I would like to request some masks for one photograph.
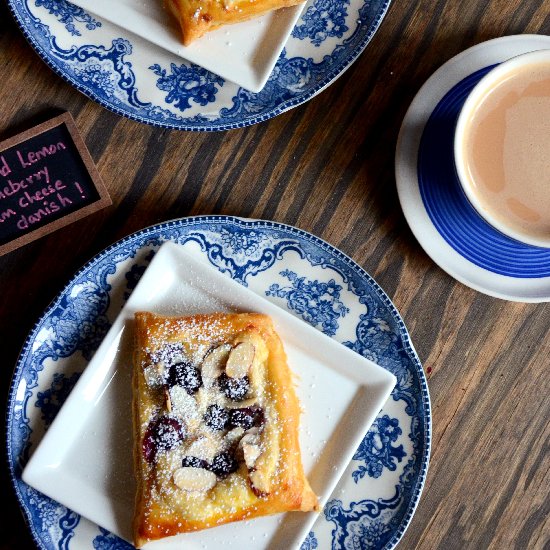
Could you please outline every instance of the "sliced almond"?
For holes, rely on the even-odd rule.
[[[197,403],[199,414],[202,418],[206,411],[209,406],[216,403],[216,399],[219,392],[215,392],[214,388],[207,388],[202,385],[194,396]]]
[[[220,437],[205,435],[204,436],[200,436],[190,444],[186,451],[186,455],[194,457],[211,462],[223,449],[224,443]]]
[[[175,353],[170,358],[170,364],[172,365],[183,362],[193,362],[191,358],[187,354],[184,350],[179,351],[181,352]]]
[[[167,411],[170,412],[172,411],[172,406],[170,394],[169,390],[166,388],[164,388],[164,392],[165,404]]]
[[[157,454],[155,468],[155,479],[158,489],[165,494],[172,490],[173,492],[173,486],[171,482],[173,477],[172,472],[181,467],[184,455],[181,447]]]
[[[248,469],[252,469],[257,460],[261,454],[261,448],[256,445],[252,445],[245,444],[243,447],[243,454],[245,463]]]
[[[217,479],[215,474],[208,470],[201,468],[187,467],[183,467],[176,470],[173,475],[173,480],[176,486],[186,491],[193,492],[205,492],[211,489],[216,485]]]
[[[252,488],[254,493],[258,496],[267,496],[270,492],[270,480],[268,476],[261,470],[254,469],[249,472],[249,477]]]
[[[249,477],[252,488],[256,494],[269,494],[271,490],[271,484],[276,477],[279,460],[280,447],[279,440],[277,433],[280,428],[277,426],[277,422],[273,421],[272,414],[267,407],[265,412],[268,419],[271,417],[272,422],[266,422],[261,431],[261,437],[263,441],[267,441],[270,443],[264,447],[261,454],[256,459],[253,470],[249,471]],[[255,428],[251,428],[250,433]]]
[[[143,376],[148,386],[154,388],[162,384],[162,380],[160,380],[156,366],[157,365],[147,365],[143,370]]]
[[[240,401],[234,401],[226,397],[227,396],[223,396],[220,400],[223,405],[227,408],[231,408],[233,409],[251,407],[257,404],[258,399],[254,396],[244,400]]]
[[[148,364],[143,370],[144,377],[146,382],[148,386],[153,387],[160,387],[163,383],[163,374],[159,371],[158,366],[160,364]]]
[[[247,374],[249,378],[251,393],[255,395],[259,395],[261,394],[266,383],[265,378],[265,363],[268,357],[268,349],[265,341],[259,333],[253,331],[236,336],[234,343],[235,347],[239,342],[248,342],[255,346],[255,353],[252,365]]]
[[[260,430],[257,428],[252,428],[247,431],[239,441],[238,448],[242,453],[246,465],[249,470],[253,468],[262,451],[261,445]]]
[[[251,434],[246,434],[239,443],[239,446],[242,448],[243,452],[244,461],[248,469],[251,470],[258,459],[258,458],[262,453],[262,449],[260,445],[260,436]]]
[[[229,448],[238,443],[242,438],[245,432],[242,427],[236,427],[231,430],[225,435],[224,439],[224,443],[227,448]]]
[[[164,381],[166,374],[166,365],[163,361],[159,361],[161,362],[156,363],[155,367],[162,382],[163,381]]]
[[[255,346],[250,342],[241,342],[232,349],[227,360],[226,371],[227,376],[231,378],[242,378],[247,375],[253,363],[255,354]]]
[[[197,419],[199,416],[197,403],[194,397],[188,394],[184,388],[176,385],[171,388],[168,394],[171,405],[171,409],[168,409],[182,416],[186,421]]]
[[[212,383],[223,371],[223,369],[227,361],[232,348],[229,344],[224,344],[212,349],[207,353],[202,362],[201,372],[204,384]]]

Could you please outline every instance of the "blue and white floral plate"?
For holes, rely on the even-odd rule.
[[[448,61],[427,80],[413,101],[403,121],[396,149],[396,182],[402,208],[413,233],[429,256],[450,275],[467,286],[494,297],[521,302],[550,302],[550,249],[527,245],[506,236],[489,225],[470,204],[459,182],[454,163],[454,130],[461,107],[475,85],[494,65],[517,55],[531,51],[550,48],[550,37],[541,35],[517,35],[498,38],[484,42],[466,50]]]
[[[183,46],[180,27],[175,18],[162,2],[135,0],[71,0],[72,4],[77,5],[103,22],[108,21],[156,45],[193,65],[198,65],[223,78],[253,92],[262,91],[284,47],[304,8],[301,4],[280,10],[276,10],[243,22],[225,26],[211,31],[203,38],[196,40],[189,46]]]
[[[95,549],[116,549],[131,548],[127,543],[28,486],[21,479],[21,472],[85,367],[101,342],[157,250],[163,242],[173,241],[200,251],[204,260],[235,280],[394,374],[398,382],[390,398],[363,439],[352,460],[301,548],[351,548],[387,549],[394,548],[410,523],[424,484],[430,451],[431,417],[428,391],[423,371],[403,322],[393,304],[371,277],[348,257],[327,243],[301,230],[272,222],[243,220],[224,216],[179,219],[145,229],[114,244],[84,266],[55,300],[35,326],[24,345],[15,370],[8,403],[7,444],[10,469],[15,490],[33,536],[40,548]]]
[[[362,52],[378,28],[390,4],[390,0],[309,0],[271,75],[263,89],[257,93],[250,92],[145,40],[106,21],[100,20],[65,0],[8,0],[12,13],[32,46],[50,67],[79,90],[105,107],[130,118],[157,126],[187,130],[208,131],[238,128],[264,121],[308,100],[334,81]]]
[[[221,312],[252,311],[269,315],[283,343],[295,384],[295,389],[303,411],[300,418],[299,437],[304,471],[322,506],[327,502],[370,427],[395,388],[397,378],[385,369],[356,353],[269,300],[231,278],[206,261],[200,245],[192,240],[182,245],[169,241],[159,248],[105,337],[22,472],[23,481],[68,508],[126,540],[132,541],[133,513],[136,489],[133,472],[132,439],[132,371],[128,362],[133,353],[135,311],[149,311],[162,315],[191,315]],[[171,537],[154,546],[159,550],[271,550],[278,548],[298,550],[318,517],[317,512],[298,514],[272,515]],[[286,285],[287,279],[280,274],[275,286]]]

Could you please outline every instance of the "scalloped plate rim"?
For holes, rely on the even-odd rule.
[[[56,74],[82,94],[111,112],[129,119],[155,127],[185,131],[204,132],[226,131],[251,126],[275,117],[308,101],[323,91],[338,79],[356,60],[365,49],[378,30],[390,7],[392,0],[384,0],[379,11],[364,38],[342,63],[328,72],[325,78],[313,89],[301,96],[288,99],[263,113],[238,122],[226,123],[220,122],[202,126],[196,126],[183,124],[179,125],[150,120],[142,116],[127,112],[109,103],[92,92],[84,88],[66,74],[51,63],[47,53],[37,42],[21,21],[12,4],[15,0],[7,0],[7,4],[13,17],[26,40],[45,64]]]

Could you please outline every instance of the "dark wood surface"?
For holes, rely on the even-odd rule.
[[[525,33],[550,34],[550,3],[546,0],[394,0],[386,17],[368,48],[343,76],[311,101],[269,121],[245,129],[216,133],[188,133],[154,128],[119,117],[86,98],[54,74],[27,44],[3,2],[0,8],[0,140],[67,109],[73,115],[113,199],[113,206],[0,258],[0,336],[2,344],[1,393],[6,396],[15,361],[28,332],[49,303],[83,263],[117,239],[156,222],[196,214],[225,214],[277,220],[312,232],[349,254],[379,282],[402,314],[427,374],[433,409],[433,438],[430,468],[420,504],[399,548],[437,549],[542,549],[550,546],[549,452],[550,386],[550,306],[512,303],[485,296],[453,280],[430,260],[413,237],[400,210],[394,180],[394,150],[401,121],[413,97],[425,80],[444,62],[467,47],[497,36]],[[7,514],[0,522],[0,549],[33,547],[8,479],[7,467],[1,469],[1,496]]]

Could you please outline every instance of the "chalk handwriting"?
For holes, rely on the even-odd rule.
[[[29,129],[0,143],[0,256],[45,235],[53,232],[110,204],[110,200],[101,178],[69,113],[65,113]]]
[[[36,151],[30,151],[25,153],[21,153],[18,149],[16,152],[17,157],[20,163],[22,168],[28,167],[48,157],[57,153],[62,150],[66,150],[65,144],[61,142],[44,146],[40,149]]]

